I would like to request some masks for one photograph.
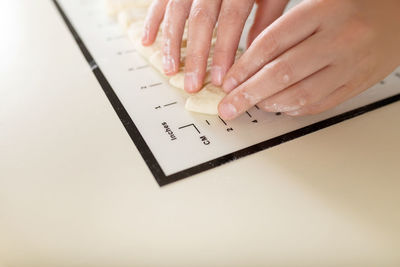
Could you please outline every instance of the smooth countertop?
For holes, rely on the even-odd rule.
[[[0,26],[2,34],[0,48],[0,266],[174,266],[400,266],[400,176],[399,169],[400,133],[400,103],[396,103],[303,137],[161,188],[157,184],[109,103],[72,37],[50,0],[0,1]]]

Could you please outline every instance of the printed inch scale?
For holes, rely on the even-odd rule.
[[[107,17],[103,1],[89,0],[54,0],[55,5],[72,33],[99,82],[133,141],[138,148],[153,175],[161,186],[198,173],[242,157],[302,136],[394,102],[400,100],[400,70],[392,74],[379,84],[353,99],[332,110],[319,115],[297,118],[276,114],[266,113],[256,107],[250,110],[235,121],[227,122],[216,116],[201,115],[186,111],[184,107],[186,96],[181,90],[170,87],[167,80],[150,66],[135,50],[123,31],[115,21]]]

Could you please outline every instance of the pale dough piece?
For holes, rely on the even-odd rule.
[[[176,88],[184,90],[184,76],[183,63],[185,60],[186,48],[182,48],[181,51],[181,60],[182,60],[181,64],[181,68],[179,72],[175,75],[170,78],[169,83]],[[210,83],[211,81],[211,66],[212,62],[213,50],[210,50],[210,55],[207,61],[207,66],[206,75],[205,77],[204,84]]]
[[[169,81],[170,85],[171,85],[177,88],[184,90],[184,71],[182,70],[175,75],[171,77]],[[204,84],[210,83],[211,81],[211,72],[209,71],[207,71],[205,79]]]
[[[202,90],[196,94],[189,96],[186,101],[185,108],[189,111],[206,114],[214,115],[218,115],[218,106],[220,102],[226,95],[222,89],[211,84],[211,68],[213,52],[213,47],[215,44],[215,38],[213,38],[210,53],[207,64],[207,71],[205,79],[205,84],[206,84]],[[120,14],[119,19],[122,26],[130,24],[128,32],[128,35],[138,52],[149,61],[151,65],[161,73],[165,77],[163,66],[163,60],[162,45],[158,38],[153,45],[148,47],[142,46],[141,41],[141,37],[143,29],[143,21],[136,22],[133,18],[132,21],[130,17],[135,17],[126,12]],[[169,83],[173,86],[183,90],[184,88],[184,75],[182,63],[181,62],[180,72],[169,79]],[[187,37],[185,33],[182,45],[182,62],[185,58]],[[237,58],[241,54],[237,53]]]
[[[138,22],[131,24],[128,30],[128,36],[130,40],[133,44],[135,48],[142,56],[148,60],[156,52],[161,50],[161,44],[158,40],[151,46],[143,46],[141,42],[141,37],[143,29],[143,23],[141,22]]]
[[[117,16],[117,20],[120,25],[126,30],[128,29],[131,24],[137,22],[144,21],[146,15],[147,9],[148,8],[136,8],[132,9],[127,9],[119,12]]]
[[[179,89],[185,90],[184,89],[184,73],[182,70],[175,75],[170,78],[169,83],[171,85]]]
[[[106,8],[109,15],[114,17],[120,12],[126,9],[133,8],[147,8],[151,5],[151,0],[106,0]]]
[[[158,50],[149,57],[148,60],[153,66],[156,69],[162,74],[165,76],[163,68],[163,56],[161,50]]]
[[[143,46],[141,42],[141,32],[144,25],[140,22],[131,25],[128,31],[129,38],[134,45],[136,50],[156,69],[165,76],[163,69],[163,67],[161,45],[159,41],[156,41],[153,45],[149,46]]]
[[[216,115],[218,114],[218,106],[221,101],[226,95],[222,90],[222,89],[211,84],[207,84],[198,94],[192,95],[187,99],[186,103],[185,108],[189,111],[205,114]]]

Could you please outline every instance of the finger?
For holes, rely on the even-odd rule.
[[[349,76],[353,78],[344,85],[335,90],[329,95],[325,98],[318,102],[314,104],[305,106],[301,109],[291,112],[286,113],[287,115],[292,116],[299,116],[317,114],[333,108],[338,105],[359,94],[381,80],[381,76],[374,74],[372,69],[364,65],[360,66],[354,66],[354,69],[358,71],[355,73],[350,73]]]
[[[249,47],[256,37],[266,28],[278,18],[282,15],[285,8],[289,0],[259,0],[257,6],[257,10],[255,16],[254,22],[249,32],[247,39],[247,47]]]
[[[149,9],[144,25],[144,30],[142,38],[142,44],[146,46],[152,45],[156,39],[159,29],[161,23],[163,19],[167,4],[168,4],[168,0],[157,0],[153,1]]]
[[[233,119],[242,114],[256,104],[269,97],[295,84],[328,66],[334,59],[333,53],[327,53],[325,49],[327,46],[324,39],[321,39],[319,35],[313,35],[308,39],[288,51],[267,65],[252,77],[230,93],[221,103],[219,109],[221,117],[228,120]]]
[[[222,4],[221,10],[218,21],[217,39],[214,51],[212,74],[212,81],[214,85],[221,86],[224,77],[228,69],[232,66],[242,33],[245,23],[254,3],[254,0],[224,0]]]
[[[182,38],[184,31],[187,18],[188,18],[192,2],[191,0],[171,0],[168,4],[166,10],[164,21],[163,32],[163,42],[164,46],[163,53],[163,66],[164,70],[167,75],[172,75],[176,74],[179,70],[180,60],[180,52],[181,48]]]
[[[350,83],[339,88],[332,93],[321,101],[313,105],[306,106],[301,109],[294,111],[285,113],[290,116],[298,116],[313,115],[321,113],[333,108],[346,101],[354,97],[370,87],[364,84],[360,86],[356,87]]]
[[[257,104],[262,109],[268,112],[292,112],[314,104],[320,102],[338,88],[344,85],[349,79],[348,75],[342,73],[341,67],[335,66],[328,66],[307,78],[280,92]]]
[[[280,55],[287,50],[309,37],[316,31],[322,20],[320,13],[314,14],[309,1],[301,4],[296,7],[277,20],[260,34],[246,52],[242,56],[232,67],[224,79],[223,88],[225,92],[229,92],[252,76],[269,62]]]
[[[192,5],[189,17],[188,41],[187,46],[185,66],[185,90],[190,93],[198,92],[202,87],[206,72],[207,63],[213,32],[219,12],[221,4],[221,0],[215,0],[211,1],[207,0],[197,0]]]

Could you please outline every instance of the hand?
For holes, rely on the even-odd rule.
[[[248,38],[248,44],[263,30],[282,14],[288,0],[162,0],[154,0],[147,17],[142,41],[143,45],[150,45],[155,41],[160,25],[163,20],[163,67],[167,75],[175,75],[179,70],[181,44],[186,21],[188,18],[188,38],[185,65],[185,90],[191,93],[201,90],[206,73],[207,61],[210,51],[211,40],[215,26],[218,20],[217,39],[214,51],[212,67],[212,80],[215,85],[220,86],[226,73],[233,63],[245,22],[249,15],[255,2],[259,4],[254,24],[251,29]]]
[[[400,63],[400,0],[306,0],[277,20],[260,34],[250,47],[228,72],[223,83],[223,89],[230,94],[220,103],[219,110],[221,117],[228,120],[235,118],[256,104],[267,112],[281,112],[295,116],[319,113],[332,108],[367,89],[381,80],[393,71]]]

